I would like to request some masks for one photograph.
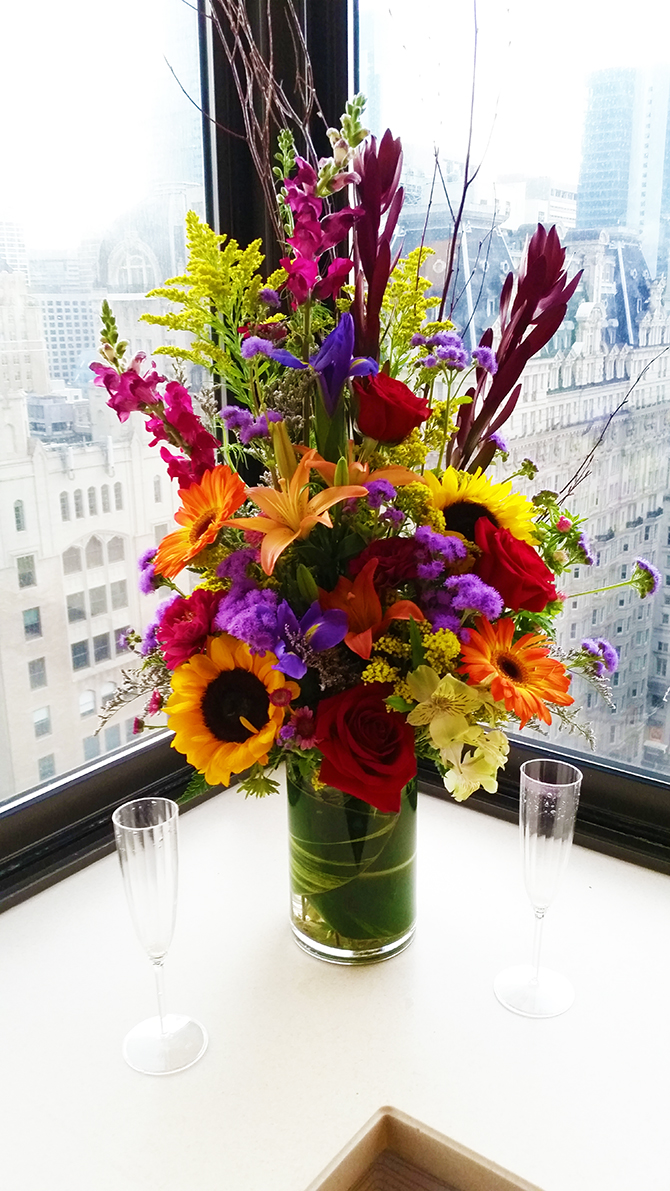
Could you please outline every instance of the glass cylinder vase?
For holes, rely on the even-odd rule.
[[[415,927],[415,879],[417,791],[416,778],[403,789],[399,814],[385,813],[360,799],[329,786],[316,789],[305,779],[289,772],[287,779],[290,859],[291,923],[297,943],[310,954],[334,963],[347,964],[369,963],[389,958],[404,950],[413,938]]]

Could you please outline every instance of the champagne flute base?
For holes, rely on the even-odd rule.
[[[560,1015],[570,1008],[574,1000],[574,990],[569,980],[564,976],[542,966],[536,978],[532,964],[525,964],[508,968],[497,975],[494,981],[494,992],[500,1003],[509,1010],[523,1016],[535,1018],[546,1018]]]
[[[162,1021],[165,1030],[161,1031],[161,1019],[157,1016],[141,1022],[128,1033],[123,1044],[123,1057],[133,1069],[144,1074],[161,1075],[183,1071],[198,1061],[207,1049],[208,1037],[204,1027],[198,1022],[183,1015],[167,1014]]]

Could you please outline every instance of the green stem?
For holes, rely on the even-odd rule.
[[[303,401],[303,445],[309,447],[310,443],[310,431],[312,416],[311,391],[310,386],[305,386]],[[306,363],[309,363],[310,334],[311,308],[311,300],[309,297],[304,306],[303,343],[303,358]]]
[[[631,580],[626,580],[621,582],[597,589],[592,589],[587,591],[575,593],[570,592],[568,597],[572,599],[584,596],[599,595],[619,588],[631,586],[632,584]]]

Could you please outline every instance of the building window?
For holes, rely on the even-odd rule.
[[[167,534],[168,528],[167,522],[154,527],[154,541],[156,546],[159,546],[163,538]]]
[[[102,512],[106,513],[110,512],[110,495],[109,486],[105,484],[101,488],[101,500]]]
[[[83,495],[81,490],[77,489],[74,493],[74,501],[75,517],[79,519],[84,517],[84,512]]]
[[[87,495],[89,515],[93,516],[97,515],[97,495],[95,487],[89,487]]]
[[[123,538],[116,536],[109,541],[107,547],[108,555],[108,559],[110,563],[123,560],[125,554]]]
[[[110,586],[111,596],[111,606],[114,611],[128,606],[127,589],[127,584],[126,579],[112,582]]]
[[[101,707],[104,709],[111,701],[116,693],[117,688],[114,682],[108,682],[103,684],[101,692]]]
[[[93,637],[94,659],[96,664],[109,659],[111,656],[110,637],[109,633],[104,633]]]
[[[90,611],[91,617],[102,614],[107,612],[107,594],[105,586],[102,586],[90,589],[89,593],[90,607]]]
[[[41,737],[51,733],[51,728],[50,709],[46,707],[37,710],[33,712],[33,718],[34,732],[36,737]]]
[[[570,638],[575,640],[577,633],[577,622],[572,622],[570,628]]]
[[[115,508],[118,512],[123,509],[123,499],[122,486],[120,482],[116,482],[114,485],[114,494]]]
[[[26,527],[24,504],[23,500],[17,500],[14,504],[14,511],[15,527],[17,531],[25,531]]]
[[[24,610],[22,614],[23,618],[24,635],[26,639],[30,639],[42,636],[42,632],[40,611],[39,607]]]
[[[74,671],[86,668],[90,665],[89,656],[89,642],[84,640],[71,644],[72,667]]]
[[[29,683],[31,689],[39,689],[47,685],[46,661],[44,657],[33,659],[28,663]]]
[[[68,616],[68,622],[73,623],[80,620],[86,619],[85,595],[83,591],[67,596],[66,600]]]
[[[79,697],[79,711],[81,717],[85,717],[95,713],[96,703],[95,692],[92,690],[86,690],[81,693]]]
[[[667,659],[662,657],[656,657],[656,676],[667,677]]]
[[[18,584],[20,588],[36,585],[36,575],[34,561],[34,556],[24,556],[17,558]]]
[[[104,733],[105,741],[105,750],[108,751],[121,747],[121,729],[119,724],[113,724],[106,728]]]
[[[81,550],[76,547],[71,547],[63,553],[63,569],[65,574],[70,574],[80,572],[82,568]]]
[[[45,781],[55,776],[56,771],[54,754],[50,754],[38,759],[38,772],[40,781]]]
[[[69,494],[63,490],[60,495],[60,505],[61,519],[64,523],[71,520],[70,512],[70,507]]]
[[[627,577],[627,565],[623,565],[621,568],[620,575],[621,580],[625,580]]]
[[[83,742],[84,760],[89,761],[96,759],[100,753],[100,741],[98,736],[92,735],[84,738]]]
[[[86,565],[88,569],[94,569],[103,565],[103,554],[102,543],[100,539],[94,536],[89,541],[86,547],[85,553],[86,559]]]
[[[153,481],[154,499],[155,503],[161,503],[162,499],[161,488],[161,478],[158,474],[157,476],[155,476]]]

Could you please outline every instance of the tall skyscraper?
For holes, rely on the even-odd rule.
[[[591,76],[577,202],[577,229],[587,230],[623,228],[638,235],[650,276],[667,271],[662,223],[670,214],[670,67],[659,66],[647,69],[607,69]]]

